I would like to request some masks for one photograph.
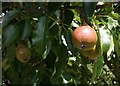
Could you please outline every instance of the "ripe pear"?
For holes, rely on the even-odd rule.
[[[73,31],[72,36],[72,42],[74,46],[78,49],[86,51],[91,49],[96,45],[97,39],[97,34],[95,30],[89,26],[88,25],[84,25],[79,27],[78,27]]]

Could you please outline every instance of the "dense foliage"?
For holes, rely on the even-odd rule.
[[[3,84],[32,84],[36,85],[47,84],[71,84],[75,85],[79,84],[96,85],[100,85],[102,84],[107,85],[111,84],[112,85],[120,85],[120,2],[105,2],[103,3],[91,2],[37,2],[2,2],[2,12],[1,17],[3,17],[2,26],[2,68],[3,72],[2,74]],[[95,60],[91,60],[83,55],[80,50],[76,49],[73,45],[71,39],[72,33],[76,27],[81,26],[85,22],[90,26],[94,28],[97,33],[98,37],[97,47],[96,49],[101,53]],[[19,48],[18,45],[21,45],[25,47]],[[93,52],[92,55],[96,55]]]

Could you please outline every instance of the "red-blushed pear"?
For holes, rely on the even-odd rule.
[[[82,50],[86,50],[84,51],[92,49],[96,44],[97,40],[97,34],[95,30],[89,26],[88,25],[85,25],[78,27],[73,31],[72,36],[72,42],[74,46],[78,49]]]

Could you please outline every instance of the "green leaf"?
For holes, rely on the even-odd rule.
[[[60,51],[58,53],[58,58],[57,56],[56,61],[53,74],[52,73],[52,78],[53,80],[59,78],[57,77],[61,77],[60,76],[64,71],[65,67],[67,64],[68,59],[68,55],[67,48],[63,45],[60,46]]]
[[[65,32],[65,38],[67,45],[68,48],[74,55],[76,51],[75,50],[75,49],[72,44],[71,38],[72,34],[71,34],[70,30],[69,30]]]
[[[18,84],[33,84],[33,82],[35,82],[37,79],[33,81],[34,78],[35,78],[36,74],[35,68],[34,68],[29,64],[24,64],[18,61],[15,61],[13,66],[15,71],[18,73],[18,81],[19,79]],[[28,70],[29,70],[29,71],[28,72]],[[14,82],[15,84],[15,81]]]
[[[31,77],[33,77],[31,81],[32,84],[36,83],[40,83],[41,79],[42,81],[42,76],[41,71],[37,70],[36,69],[36,73],[33,73],[33,76]],[[29,85],[29,80],[28,83]]]
[[[17,24],[15,25],[12,24],[6,27],[5,28],[3,31],[3,48],[7,47],[8,46],[17,38],[18,38],[19,30],[19,28]]]
[[[102,45],[103,52],[105,53],[109,50],[110,46],[111,38],[110,37],[110,33],[108,29],[107,28],[106,29],[104,25],[103,27],[101,27],[99,28],[101,41]]]
[[[120,58],[120,52],[119,54],[120,50],[120,47],[119,49],[120,43],[120,31],[117,36],[115,32],[113,32],[114,35],[113,38],[114,43],[113,41],[114,45],[114,48],[117,55],[118,56],[114,56]],[[120,27],[115,28],[119,30]],[[116,32],[117,32],[117,31],[116,30]]]
[[[97,2],[83,2],[83,7],[85,14],[85,15],[89,22],[90,20],[91,22],[91,17],[92,17],[96,8],[96,6]]]
[[[62,3],[63,2],[49,2],[48,5],[48,11],[51,13],[55,12],[57,10],[61,7]]]
[[[67,43],[70,50],[72,50],[72,46],[73,48],[71,40],[71,35],[72,35],[70,31],[68,31],[70,30],[66,31],[65,38]]]
[[[31,2],[27,3],[29,2],[24,2],[24,8],[27,16],[29,16],[31,18],[38,18],[43,14],[43,10],[45,13],[46,7],[46,3],[44,2],[39,2],[35,3]]]
[[[45,59],[49,53],[51,48],[51,40],[49,38],[46,42],[46,48],[44,53],[42,57],[44,58],[42,59]]]
[[[6,27],[4,26],[8,25],[8,23],[10,23],[16,16],[17,15],[21,12],[18,10],[13,10],[11,11],[10,11],[7,13],[3,19],[2,23],[2,27]]]
[[[25,21],[25,24],[24,29],[22,35],[22,40],[24,40],[28,38],[32,31],[32,26],[30,22],[29,21]]]
[[[112,11],[110,15],[112,17],[117,20],[120,16],[118,13],[114,13],[114,11]]]
[[[51,70],[52,73],[54,69],[54,64],[56,59],[56,55],[51,51],[50,52],[47,57],[48,58],[45,58],[46,67]]]
[[[2,61],[2,65],[3,73],[5,70],[6,72],[8,68],[9,70],[10,64],[8,64],[8,58],[3,58]]]
[[[7,56],[6,56],[8,59],[8,61],[10,64],[14,62],[15,56],[16,47],[14,43],[12,44],[11,45],[7,47]]]
[[[57,36],[59,32],[59,26],[55,23],[57,22],[54,22],[49,29],[49,34],[53,37]]]
[[[103,51],[103,53],[107,54],[108,57],[112,51],[113,51],[114,47],[113,37],[111,33],[110,32],[110,31],[107,27],[103,26],[101,27],[99,27],[100,36],[102,49]]]
[[[93,71],[92,75],[91,82],[95,81],[100,75],[102,72],[104,64],[104,59],[103,58],[105,57],[101,56],[99,57],[98,58],[96,62],[95,61],[93,67]]]
[[[55,85],[57,84],[62,85],[63,81],[63,78],[61,77],[56,78],[58,79],[51,80],[51,82],[54,86]]]
[[[13,84],[18,84],[19,80],[19,75],[14,66],[15,65],[10,65],[9,69],[6,71],[4,75],[6,76],[9,81],[10,79],[10,83]]]
[[[65,28],[69,28],[71,24],[74,17],[74,13],[70,10],[65,10],[64,12],[63,19],[63,23],[65,27]]]
[[[46,28],[48,20],[47,19],[45,16],[42,16],[42,18],[41,16],[37,25],[37,28],[35,32],[35,35],[32,39],[33,45],[34,45],[36,50],[38,53],[39,54],[42,56],[46,48],[45,49],[46,35],[47,31],[46,30],[47,26]]]
[[[118,20],[113,19],[112,17],[108,17],[108,22],[107,22],[109,30],[110,28],[111,30],[114,26],[114,28],[118,26],[119,24],[118,25]]]
[[[34,70],[31,66],[27,65],[22,65],[21,69],[22,69],[20,73],[19,74],[21,77],[18,78],[23,79],[19,81],[19,83],[24,84],[33,84],[33,82],[37,81],[37,77],[36,80],[33,81],[33,77],[34,79],[36,74],[35,69]],[[29,71],[28,72],[28,70],[29,70]]]

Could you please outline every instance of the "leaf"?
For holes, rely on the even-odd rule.
[[[70,10],[65,10],[64,12],[63,19],[63,23],[65,27],[65,28],[69,28],[71,24],[74,17],[74,13]]]
[[[5,70],[6,72],[8,68],[9,70],[10,64],[8,64],[8,58],[4,58],[2,61],[2,65],[3,73]],[[0,64],[0,66],[1,66],[1,65]]]
[[[62,77],[58,77],[57,79],[51,81],[52,84],[55,85],[57,84],[62,85],[63,82],[63,78]]]
[[[102,73],[104,62],[103,56],[99,56],[101,57],[98,57],[97,62],[94,62],[93,71],[92,75],[91,82],[95,81],[100,75]]]
[[[19,81],[20,79],[19,84],[33,84],[33,82],[37,81],[37,77],[36,80],[33,81],[33,78],[35,78],[36,72],[34,68],[31,67],[33,66],[27,65],[21,65],[17,67],[20,67],[21,71],[19,71],[19,77],[20,75],[19,79],[20,77]],[[17,71],[18,71],[18,70],[17,69]],[[28,72],[28,70],[29,70],[29,71]]]
[[[32,39],[33,45],[34,45],[37,52],[42,56],[45,50],[45,46],[46,36],[47,31],[46,30],[46,24],[47,26],[46,22],[48,21],[46,17],[45,16],[41,16],[43,17],[40,17],[37,27],[36,32],[35,30],[35,35]]]
[[[116,27],[114,30],[116,31],[112,32],[113,36],[112,37],[113,43],[110,44],[114,44],[113,48],[116,53],[116,56],[114,56],[120,58],[120,52],[119,54],[120,50],[120,27]],[[111,46],[111,48],[112,48],[112,47]]]
[[[67,32],[66,30],[65,37],[65,38],[67,45],[68,48],[72,53],[73,54],[75,55],[75,51],[76,52],[74,47],[73,46],[71,39],[71,35],[72,35],[69,29]]]
[[[97,2],[83,2],[83,7],[85,14],[85,18],[89,19],[87,20],[90,21],[91,21],[91,17],[92,17],[96,8],[96,6]]]
[[[62,4],[62,2],[49,2],[48,5],[48,9],[49,13],[53,13],[54,12],[60,8]]]
[[[32,26],[30,22],[29,21],[25,21],[25,24],[24,29],[22,35],[22,40],[23,40],[27,39],[32,31]]]
[[[19,30],[19,28],[17,24],[16,25],[12,24],[6,27],[5,28],[3,31],[3,48],[7,47],[8,46],[17,38],[18,38]]]
[[[52,73],[54,69],[54,64],[56,60],[56,56],[51,50],[50,52],[47,57],[48,58],[45,58],[46,67],[51,70]]]
[[[6,71],[4,75],[6,76],[9,81],[10,79],[10,83],[13,84],[18,84],[19,80],[19,75],[14,66],[15,65],[10,65],[9,69]]]
[[[70,50],[72,50],[72,46],[73,48],[71,40],[71,35],[70,31],[66,31],[65,38],[67,43]]]
[[[24,8],[26,12],[26,15],[30,17],[31,18],[38,18],[43,14],[43,10],[45,13],[46,7],[46,3],[44,2],[37,2],[39,3],[28,2],[30,3],[24,2]]]
[[[103,53],[107,54],[108,57],[112,51],[113,51],[114,47],[113,37],[111,33],[110,32],[110,31],[107,27],[103,26],[101,27],[99,27],[100,36],[102,49],[103,51]]]
[[[53,80],[59,78],[57,77],[61,77],[60,76],[64,71],[65,67],[67,64],[68,59],[68,55],[67,48],[63,45],[60,46],[60,52],[59,50],[58,56],[56,60],[56,61],[53,74],[52,73],[52,78]]]
[[[99,28],[101,41],[102,45],[103,52],[106,53],[109,49],[111,40],[110,35],[109,29],[108,31],[105,27],[104,25],[103,27],[101,27]]]
[[[118,20],[114,20],[112,17],[108,17],[108,23],[107,21],[108,27],[110,30],[114,27],[114,28],[118,26],[119,24],[118,25]]]
[[[13,44],[15,43],[11,44],[11,45],[7,47],[7,56],[6,56],[8,59],[8,61],[10,64],[14,62],[15,56],[16,46]]]
[[[49,34],[53,37],[57,36],[59,32],[59,26],[55,23],[57,22],[54,22],[49,29]]]
[[[112,11],[110,15],[112,17],[117,20],[120,16],[118,13],[114,13],[114,11]]]
[[[44,58],[42,59],[45,59],[49,53],[51,48],[51,40],[49,38],[46,42],[46,48],[44,53],[42,57]]]
[[[40,71],[36,70],[36,73],[32,74],[35,75],[31,77],[33,77],[31,81],[32,84],[37,83],[39,83],[42,79],[42,75]],[[29,85],[29,80],[28,83]]]
[[[10,11],[7,13],[3,19],[2,23],[2,27],[6,27],[4,26],[8,25],[8,23],[10,23],[16,16],[17,15],[21,12],[18,10],[13,10],[11,11]]]

